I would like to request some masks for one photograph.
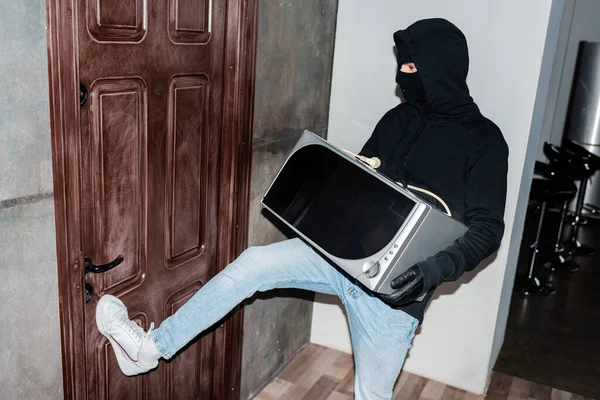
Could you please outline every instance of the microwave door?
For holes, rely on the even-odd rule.
[[[415,202],[372,174],[366,172],[350,160],[319,144],[303,146],[291,155],[263,199],[263,204],[295,230],[298,234],[316,245],[319,249],[336,258],[348,260],[360,260],[371,257],[380,251],[392,241],[415,206]]]

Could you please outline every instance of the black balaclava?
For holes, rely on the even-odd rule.
[[[396,79],[397,84],[401,87],[405,100],[409,103],[421,109],[427,107],[427,99],[425,89],[421,78],[417,72],[410,73],[402,72],[401,69],[403,64],[413,62],[409,55],[405,52],[398,52],[398,69]]]
[[[406,90],[405,97],[408,103],[419,108],[438,121],[442,119],[453,119],[468,118],[478,113],[478,109],[470,95],[466,80],[468,72],[469,59],[466,39],[461,31],[449,21],[438,18],[417,21],[406,29],[398,31],[394,34],[399,68],[404,63],[413,61],[419,71],[413,74],[398,72],[396,78],[399,85]],[[425,92],[425,106],[418,104],[423,97],[421,90]]]

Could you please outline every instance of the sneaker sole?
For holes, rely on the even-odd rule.
[[[100,298],[96,308],[96,325],[101,334],[107,338],[111,344],[119,366],[122,372],[127,376],[134,376],[147,371],[134,372],[130,367],[131,362],[128,357],[122,354],[123,350],[121,346],[115,341],[109,333],[107,333],[108,329],[108,323],[106,322],[104,310],[104,305],[108,299],[106,294]]]

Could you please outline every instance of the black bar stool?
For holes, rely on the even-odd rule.
[[[556,240],[552,249],[547,253],[540,254],[544,261],[544,266],[548,267],[553,271],[571,272],[570,273],[579,271],[580,267],[567,252],[562,244],[563,231],[568,209],[568,205],[573,196],[569,197],[566,195],[562,202],[561,211],[561,215]],[[558,169],[555,165],[550,165],[536,160],[534,174],[550,180],[558,179],[571,183],[571,189],[576,191],[576,187],[571,178]]]
[[[572,229],[570,237],[564,244],[565,249],[569,255],[576,256],[588,256],[594,253],[592,248],[579,242],[577,238],[581,224],[583,206],[588,179],[596,172],[596,165],[590,161],[590,158],[579,153],[556,146],[547,142],[544,145],[544,153],[549,160],[551,165],[555,167],[573,180],[580,182],[579,189],[577,192],[576,208],[572,224]]]
[[[583,221],[582,212],[585,208],[593,214],[598,214],[600,210],[599,206],[585,203],[585,196],[589,179],[594,173],[600,169],[600,157],[587,150],[584,146],[573,140],[565,138],[562,147],[567,151],[581,158],[590,168],[593,172],[585,181],[581,180],[580,189],[578,193],[576,209],[573,220],[573,233],[571,239],[571,253],[577,255],[592,255],[594,251],[591,247],[581,244],[577,239],[580,226],[584,224]]]
[[[541,210],[536,235],[535,241],[532,246],[532,256],[528,276],[522,286],[523,292],[528,295],[531,294],[543,296],[549,295],[555,293],[556,289],[552,283],[546,281],[542,281],[534,275],[536,263],[536,258],[539,252],[539,242],[548,203],[555,201],[566,201],[572,199],[576,193],[577,189],[573,182],[568,180],[558,177],[553,179],[538,178],[534,178],[531,186],[530,199],[534,200],[541,204]]]

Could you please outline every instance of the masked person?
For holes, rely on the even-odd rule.
[[[465,37],[457,27],[442,18],[419,21],[394,34],[398,65],[396,81],[402,90],[405,101],[385,114],[361,151],[361,155],[380,158],[382,164],[379,171],[404,185],[413,185],[433,192],[445,201],[455,217],[468,225],[468,231],[451,246],[414,266],[391,282],[395,292],[390,295],[378,296],[350,280],[298,238],[262,247],[249,248],[204,286],[172,316],[163,321],[160,327],[145,332],[129,318],[124,304],[114,296],[106,295],[99,300],[96,313],[98,328],[110,341],[122,371],[127,375],[143,373],[156,367],[160,358],[169,359],[199,334],[209,328],[245,299],[256,293],[278,288],[295,288],[339,296],[346,309],[351,333],[355,364],[355,397],[362,400],[391,399],[393,388],[433,290],[444,282],[456,280],[466,271],[471,270],[499,248],[504,229],[503,216],[505,203],[508,148],[498,127],[482,115],[470,96],[466,81],[468,69],[468,51]],[[423,294],[426,299],[416,302]]]

